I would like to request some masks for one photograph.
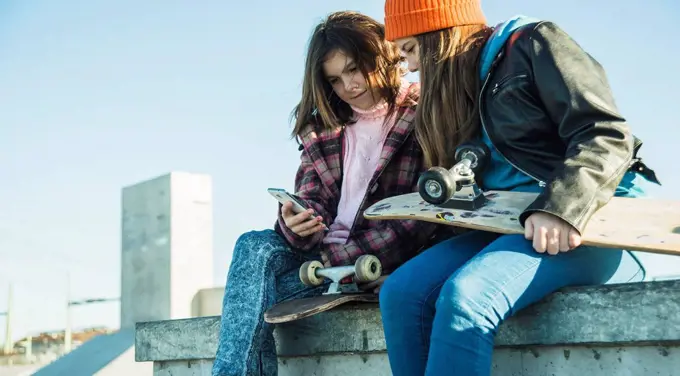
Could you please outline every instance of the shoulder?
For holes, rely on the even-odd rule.
[[[419,82],[408,82],[404,81],[403,87],[403,91],[400,95],[400,99],[398,103],[396,111],[397,111],[396,121],[401,122],[405,121],[409,123],[413,122],[420,96],[420,89],[421,87]]]
[[[415,109],[415,107],[419,101],[420,95],[420,91],[421,87],[419,82],[405,82],[404,87],[405,95],[402,101],[400,101],[399,106],[402,107],[412,108]]]
[[[419,82],[409,82],[407,86],[408,93],[412,95],[417,99],[418,99],[420,95],[420,91],[421,87]]]
[[[303,127],[298,137],[300,144],[300,149],[309,149],[316,146],[323,148],[324,145],[330,141],[336,140],[342,135],[342,128],[330,129],[324,129],[311,123]]]
[[[507,48],[512,49],[517,48],[533,56],[541,55],[542,53],[549,52],[561,46],[576,45],[576,43],[570,35],[558,25],[554,22],[546,20],[541,20],[524,25],[518,28],[508,40]]]

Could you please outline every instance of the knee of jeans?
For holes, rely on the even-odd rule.
[[[451,327],[458,330],[479,329],[486,331],[495,331],[502,320],[507,310],[503,303],[505,300],[502,293],[486,286],[482,280],[470,276],[470,278],[454,278],[445,283],[437,300],[436,305],[437,315],[443,315],[450,323]]]
[[[379,296],[380,311],[388,314],[393,313],[399,314],[407,306],[408,302],[425,300],[420,297],[424,294],[418,290],[418,285],[408,278],[403,278],[399,272],[399,269],[387,277],[380,289]]]
[[[250,260],[256,257],[263,257],[268,258],[272,252],[277,250],[286,245],[285,244],[279,234],[272,230],[269,229],[265,230],[255,230],[244,233],[236,241],[232,257],[232,262],[238,262],[241,260],[246,259]]]
[[[401,304],[400,303],[399,291],[402,289],[402,283],[399,278],[395,278],[395,273],[386,278],[382,285],[380,289],[379,296],[379,302],[381,311],[386,311],[391,309],[391,307]]]

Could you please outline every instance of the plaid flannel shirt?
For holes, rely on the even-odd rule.
[[[389,273],[433,242],[435,235],[453,233],[450,227],[414,220],[366,220],[363,216],[364,210],[381,199],[416,191],[418,178],[424,170],[422,151],[413,132],[415,107],[401,107],[395,117],[396,123],[387,136],[376,171],[369,183],[368,189],[345,244],[325,244],[321,242],[325,234],[321,232],[302,238],[288,229],[279,213],[275,228],[293,248],[304,251],[319,250],[324,260],[328,260],[332,266],[352,265],[360,255],[375,254],[381,261],[384,272]],[[325,224],[330,225],[336,217],[342,183],[343,129],[316,131],[310,126],[301,138],[302,147],[301,162],[295,178],[295,194],[323,217]],[[412,84],[410,90],[417,89],[417,84]]]

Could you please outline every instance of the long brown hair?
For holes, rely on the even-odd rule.
[[[449,168],[454,164],[454,151],[457,146],[478,134],[480,123],[478,108],[478,97],[480,90],[479,68],[481,51],[484,44],[491,34],[492,29],[485,25],[471,25],[444,29],[415,36],[419,44],[420,56],[420,70],[421,93],[416,113],[416,136],[423,149],[426,167],[437,166]]]
[[[396,45],[385,40],[384,25],[369,17],[358,12],[342,11],[331,14],[315,28],[309,40],[305,66],[301,100],[290,115],[295,121],[292,137],[300,136],[304,129],[311,124],[318,129],[333,129],[352,122],[353,111],[350,106],[335,95],[332,87],[323,75],[323,62],[330,57],[332,52],[339,51],[352,58],[360,71],[367,80],[368,88],[371,93],[377,88],[377,92],[388,104],[387,120],[394,112],[398,105],[396,101],[400,90],[401,79],[408,71],[400,64],[403,60]],[[413,101],[410,95],[406,100]]]

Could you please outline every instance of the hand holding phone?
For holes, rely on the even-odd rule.
[[[323,230],[327,227],[322,223],[323,219],[321,216],[314,216],[314,211],[311,209],[296,214],[293,210],[293,205],[290,201],[282,205],[281,212],[286,226],[299,236],[304,237],[311,235]]]
[[[322,223],[323,219],[321,216],[316,216],[313,209],[305,207],[304,203],[295,196],[282,189],[276,188],[271,188],[267,191],[282,204],[281,213],[286,226],[299,236],[305,237],[326,229],[328,228]]]

